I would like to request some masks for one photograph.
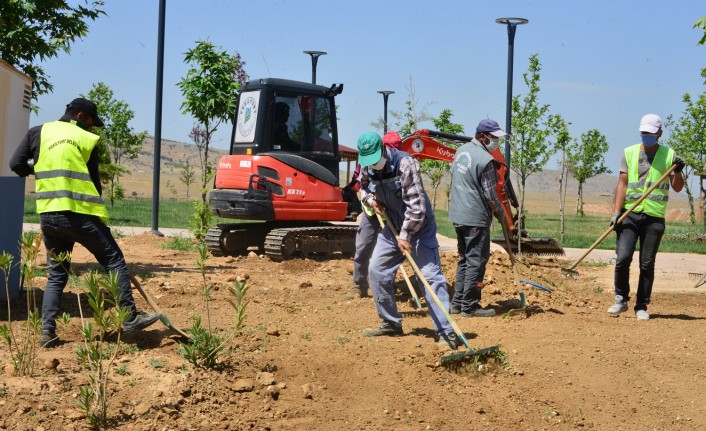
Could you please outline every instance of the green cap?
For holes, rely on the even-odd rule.
[[[367,132],[360,136],[357,143],[357,147],[359,152],[359,156],[358,161],[361,166],[369,166],[378,162],[382,156],[382,139],[376,132]]]

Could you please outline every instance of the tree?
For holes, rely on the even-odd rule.
[[[2,0],[0,4],[0,58],[14,66],[33,79],[32,88],[32,99],[37,100],[38,96],[51,92],[53,88],[48,76],[40,65],[45,60],[59,56],[60,52],[68,53],[73,42],[86,36],[88,32],[88,20],[95,20],[106,13],[101,9],[104,4],[102,0],[84,1],[79,6],[71,6],[64,0],[43,1],[35,0]]]
[[[701,38],[697,44],[698,45],[702,45],[706,44],[706,16],[703,16],[705,17],[701,17],[694,25],[693,28],[698,28],[702,30],[704,32]]]
[[[419,99],[416,95],[416,90],[414,85],[412,76],[409,76],[409,82],[406,87],[408,95],[405,102],[406,110],[402,112],[395,110],[390,111],[391,117],[396,120],[395,124],[395,128],[402,137],[408,136],[413,132],[419,129],[421,123],[433,120],[433,118],[428,112],[429,102],[423,106],[419,107]],[[380,117],[369,124],[375,128],[384,130],[384,118]]]
[[[685,188],[688,198],[690,213],[689,217],[692,224],[696,223],[693,193],[690,188],[688,180],[691,174],[703,174],[706,169],[706,93],[702,93],[694,101],[688,92],[683,97],[683,102],[687,105],[678,120],[674,120],[671,115],[666,118],[665,127],[673,129],[669,138],[666,142],[679,156],[685,160],[686,165],[682,172]],[[704,213],[704,225],[706,228],[706,207],[704,203],[706,192],[703,179],[700,181],[700,196],[702,209]],[[706,68],[701,74],[706,78]]]
[[[208,160],[208,151],[213,134],[221,124],[233,118],[237,107],[237,100],[241,84],[248,78],[243,68],[245,64],[238,53],[231,55],[207,41],[196,41],[196,47],[187,51],[184,58],[190,67],[186,75],[177,85],[181,89],[184,100],[181,105],[182,113],[192,115],[198,123],[191,132],[199,128],[198,137],[203,146],[201,161],[202,172],[201,179],[201,203],[196,202],[196,211],[192,226],[197,241],[203,241],[210,224],[210,213],[207,200],[208,184],[213,175]]]
[[[430,180],[432,191],[432,198],[431,200],[433,209],[436,209],[436,201],[438,188],[450,170],[450,166],[447,162],[436,160],[423,160],[420,162],[421,168],[421,172],[427,176]],[[454,134],[460,134],[464,133],[463,125],[451,122],[451,117],[454,115],[450,109],[443,109],[439,117],[432,120],[436,130],[447,133]],[[458,147],[454,142],[441,140],[450,147],[455,148]],[[450,188],[447,192],[447,199],[450,193]]]
[[[532,174],[543,170],[550,157],[554,154],[556,148],[549,143],[549,137],[555,132],[549,113],[549,105],[540,105],[538,100],[541,65],[538,58],[538,54],[534,54],[529,58],[530,64],[527,72],[523,74],[523,80],[529,91],[523,98],[520,94],[513,97],[512,104],[512,135],[510,141],[512,150],[510,164],[513,171],[518,175],[520,183],[519,213],[523,212],[527,178]]]
[[[612,172],[605,165],[605,154],[609,148],[606,138],[597,129],[593,129],[586,132],[581,135],[581,143],[574,143],[570,156],[571,172],[578,182],[578,187],[576,213],[584,218],[583,203],[583,185],[589,179],[598,175]]]
[[[180,171],[179,172],[179,179],[186,187],[186,199],[189,200],[190,185],[196,181],[196,174],[193,166],[191,166],[189,158],[186,158],[185,162]]]
[[[560,167],[559,180],[559,199],[560,221],[560,242],[563,243],[565,238],[565,204],[568,176],[571,165],[570,161],[571,155],[571,143],[572,139],[567,128],[571,123],[566,122],[560,115],[555,115],[552,120],[553,126],[556,132],[555,151],[561,153],[561,158],[559,162]]]
[[[108,195],[113,206],[115,200],[124,199],[124,191],[120,183],[120,178],[124,175],[129,174],[129,170],[123,166],[124,159],[136,159],[140,152],[144,141],[147,135],[146,131],[138,133],[128,124],[134,119],[135,113],[125,101],[115,99],[113,91],[102,81],[93,85],[91,89],[85,97],[96,103],[98,113],[104,123],[104,127],[95,130],[100,137],[108,157],[100,157],[101,182],[108,187]]]

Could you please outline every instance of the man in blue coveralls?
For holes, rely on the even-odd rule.
[[[395,274],[405,257],[402,251],[408,251],[447,311],[450,306],[446,280],[441,271],[438,241],[436,237],[435,217],[428,197],[424,190],[418,161],[406,152],[384,147],[380,136],[372,131],[359,136],[357,145],[359,152],[359,163],[370,179],[369,185],[361,189],[362,201],[376,212],[389,218],[392,224],[399,233],[399,237],[395,238],[394,234],[387,225],[378,235],[376,247],[370,260],[369,279],[378,315],[382,321],[379,327],[363,329],[363,337],[403,335],[402,318],[395,303]],[[430,316],[441,347],[458,348],[458,339],[445,316],[431,296],[425,291]]]

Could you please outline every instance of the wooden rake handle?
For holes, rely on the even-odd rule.
[[[418,309],[421,309],[421,304],[415,289],[412,285],[409,277],[406,270],[403,265],[400,265],[400,270],[402,274],[408,288]],[[384,228],[385,224],[381,215],[376,213],[377,218],[382,228]]]
[[[673,164],[649,189],[645,191],[643,195],[631,206],[623,213],[613,226],[612,226],[601,235],[591,246],[587,251],[566,269],[568,271],[573,271],[575,267],[579,265],[582,260],[606,238],[615,228],[615,226],[619,224],[654,190],[676,169],[677,165]]]
[[[470,350],[473,350],[470,345],[464,334],[436,294],[433,290],[410,254],[406,250],[402,250],[404,255],[412,267],[418,277],[422,282],[427,291],[444,315],[456,334],[461,340],[466,347]],[[398,234],[388,217],[386,221],[387,225],[390,229],[396,239],[399,240]]]

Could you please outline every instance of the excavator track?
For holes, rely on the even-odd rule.
[[[317,226],[315,227],[304,227],[282,228],[272,230],[266,235],[264,247],[266,255],[275,261],[281,261],[295,257],[308,258],[315,256],[322,256],[329,258],[339,255],[347,257],[355,254],[355,239],[357,226]]]
[[[522,238],[521,245],[521,250],[522,254],[542,256],[564,256],[565,252],[563,248],[555,239],[546,237],[541,237],[539,238]],[[490,240],[506,249],[507,247],[504,237],[494,237]],[[518,248],[517,238],[512,238],[510,241],[512,252],[517,255],[520,250]]]

